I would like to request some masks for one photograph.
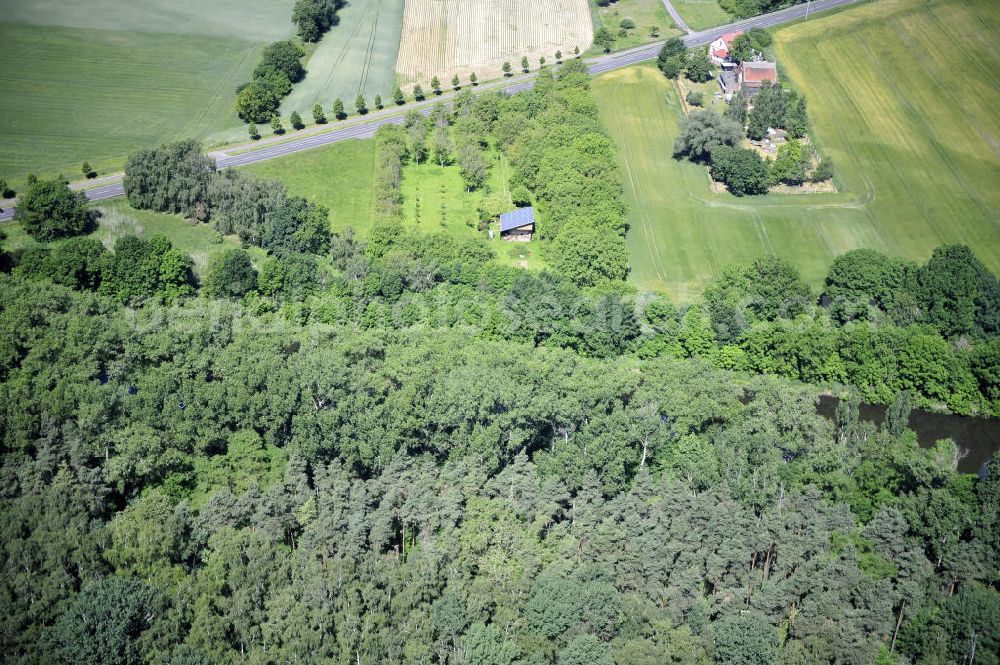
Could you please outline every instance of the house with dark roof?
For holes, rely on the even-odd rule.
[[[764,61],[747,61],[742,63],[736,71],[737,79],[742,90],[752,97],[758,92],[763,85],[765,81],[778,82],[778,77],[775,63]]]
[[[502,239],[510,241],[530,241],[534,230],[534,212],[533,207],[527,207],[518,209],[500,215],[500,234]]]

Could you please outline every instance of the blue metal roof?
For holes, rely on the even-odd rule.
[[[500,231],[503,232],[530,224],[534,225],[534,212],[533,207],[522,208],[506,213],[500,215]]]

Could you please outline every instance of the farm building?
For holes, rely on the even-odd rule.
[[[510,241],[530,241],[534,230],[534,211],[532,207],[522,208],[500,215],[500,233],[502,239]]]
[[[728,71],[724,71],[718,76],[718,81],[723,94],[727,100],[730,99],[733,94],[738,91],[740,86],[735,73]]]
[[[777,84],[778,79],[776,67],[775,63],[764,61],[748,61],[741,64],[736,72],[741,89],[745,90],[750,96],[755,95],[760,89],[765,81],[770,81]]]
[[[722,64],[728,62],[732,42],[744,32],[737,31],[735,32],[723,34],[710,44],[709,49],[709,54],[712,61],[717,64]]]

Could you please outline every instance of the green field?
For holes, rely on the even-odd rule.
[[[330,209],[331,227],[337,232],[351,226],[362,235],[366,234],[372,222],[373,184],[375,157],[374,140],[352,140],[248,166],[246,170],[264,178],[281,180],[293,194],[324,205]]]
[[[102,173],[121,167],[127,153],[168,139],[199,137],[239,124],[231,109],[236,86],[249,78],[262,44],[292,35],[291,0],[218,0],[207,5],[190,0],[176,0],[166,3],[149,0],[95,0],[84,2],[13,0],[5,3],[0,30],[0,68],[4,73],[3,91],[0,95],[0,176],[19,186],[27,173],[78,176],[81,162],[87,160]]]
[[[689,26],[696,31],[704,30],[715,26],[729,23],[735,20],[734,17],[720,7],[717,0],[672,0],[673,6]]]
[[[370,106],[376,94],[386,100],[390,98],[394,86],[395,68],[402,26],[403,0],[370,0],[366,2],[351,2],[339,12],[340,22],[323,37],[306,63],[307,75],[284,101],[282,107],[283,116],[297,111],[308,119],[313,103],[320,102],[328,114],[334,98],[342,98],[349,112],[354,113],[354,99],[359,94],[365,95]]]
[[[620,50],[642,45],[653,41],[683,34],[674,24],[673,20],[669,17],[661,0],[620,0],[602,8],[592,2],[592,11],[595,31],[601,27],[606,27],[616,38],[614,50]],[[626,18],[630,19],[637,25],[634,30],[629,31],[629,35],[624,37],[619,35],[620,23]],[[659,29],[659,37],[651,38],[649,28],[656,25]],[[600,49],[593,47],[591,53],[600,53]]]
[[[790,259],[813,285],[820,283],[833,257],[852,248],[869,247],[923,262],[938,244],[953,242],[969,244],[992,270],[1000,270],[1000,124],[1000,46],[988,37],[1000,24],[1000,7],[980,3],[973,8],[961,0],[887,0],[788,28],[776,34],[779,63],[785,76],[809,98],[814,140],[836,163],[840,193],[737,198],[711,192],[705,168],[671,158],[681,110],[675,86],[646,65],[599,76],[593,84],[605,123],[619,143],[630,215],[629,245],[633,280],[641,289],[662,289],[681,300],[691,299],[727,264],[743,262],[767,253]]]
[[[133,235],[147,239],[155,235],[165,235],[174,247],[191,256],[195,264],[195,272],[200,273],[213,253],[226,248],[236,248],[241,246],[239,239],[233,236],[223,237],[208,224],[191,222],[179,216],[132,209],[124,198],[118,198],[94,207],[99,213],[98,226],[91,234],[111,250],[118,236]],[[3,243],[5,249],[15,251],[40,245],[25,233],[19,224],[6,224],[1,228],[7,236]],[[249,248],[250,252],[255,261],[263,260],[264,254],[259,248]]]

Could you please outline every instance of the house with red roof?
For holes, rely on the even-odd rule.
[[[730,48],[733,41],[738,37],[743,34],[742,30],[729,33],[723,34],[711,43],[709,47],[709,55],[712,61],[718,64],[722,64],[728,61]]]
[[[745,61],[739,66],[736,72],[737,81],[741,89],[752,97],[759,91],[766,80],[776,84],[778,81],[778,77],[775,63],[764,61]]]

